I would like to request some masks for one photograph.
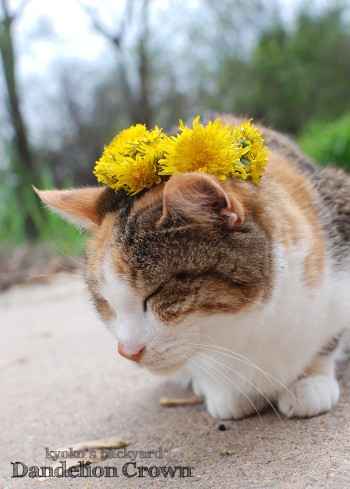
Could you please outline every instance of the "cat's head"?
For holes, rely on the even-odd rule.
[[[112,333],[117,337],[119,353],[154,371],[167,372],[181,366],[194,354],[200,336],[220,327],[223,317],[232,316],[234,325],[234,315],[256,306],[269,296],[271,288],[271,238],[259,197],[259,190],[255,185],[240,181],[221,181],[215,177],[202,174],[175,175],[165,184],[160,184],[133,197],[120,190],[117,194],[109,188],[84,188],[80,189],[37,191],[40,197],[47,205],[67,219],[92,233],[87,245],[85,277],[97,309]]]

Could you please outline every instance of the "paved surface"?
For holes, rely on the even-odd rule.
[[[188,487],[199,488],[350,488],[350,416],[349,409],[350,387],[350,366],[344,364],[340,370],[342,393],[338,406],[332,413],[308,420],[285,420],[283,425],[272,412],[264,413],[261,422],[257,416],[237,422],[225,422],[227,431],[218,431],[219,422],[211,418],[202,406],[163,408],[156,403],[161,396],[182,396],[163,379],[143,371],[117,355],[115,342],[96,317],[89,302],[85,288],[78,277],[56,277],[51,283],[13,289],[0,295],[0,322],[1,332],[0,355],[1,402],[0,407],[0,488],[25,487],[65,487],[80,488],[111,487],[134,488]],[[154,450],[162,447],[163,459],[136,459],[137,465],[190,466],[193,471],[193,478],[126,478],[120,469],[130,458],[109,460],[99,465],[117,465],[119,478],[115,479],[51,479],[40,482],[36,479],[11,479],[12,467],[10,462],[22,461],[29,466],[46,464],[44,446],[54,449],[76,443],[111,436],[119,436],[131,440],[130,450]],[[232,455],[220,456],[219,451],[231,447]]]

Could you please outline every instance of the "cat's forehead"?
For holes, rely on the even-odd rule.
[[[201,230],[189,225],[176,225],[171,222],[166,226],[158,226],[163,213],[162,198],[162,188],[157,188],[146,193],[117,211],[114,215],[114,220],[108,222],[108,226],[113,225],[113,230],[110,234],[110,243],[107,250],[109,265],[115,269],[118,275],[131,278],[134,283],[136,279],[151,283],[159,282],[161,273],[163,279],[175,273],[180,269],[194,270],[203,265],[203,261],[210,263],[213,252],[209,252],[218,244],[215,232],[212,236],[207,231]]]
[[[170,222],[165,226],[158,227],[163,212],[162,201],[162,188],[159,186],[135,198],[128,196],[118,196],[117,202],[111,192],[106,196],[113,200],[114,211],[106,214],[100,231],[94,239],[97,245],[93,246],[100,261],[104,261],[108,254],[108,265],[115,270],[118,275],[129,279],[135,285],[143,283],[147,285],[157,284],[162,279],[166,280],[176,274],[194,274],[205,271],[226,274],[237,270],[236,264],[245,260],[248,268],[250,262],[259,261],[266,237],[260,235],[258,241],[251,223],[244,224],[239,231],[233,232],[218,228],[206,229],[197,226]]]

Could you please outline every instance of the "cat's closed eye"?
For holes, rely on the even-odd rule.
[[[145,298],[143,302],[143,308],[144,312],[147,312],[148,308],[149,301],[155,296],[164,288],[165,284],[161,284],[161,285],[157,287],[154,291]]]

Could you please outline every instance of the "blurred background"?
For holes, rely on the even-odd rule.
[[[246,115],[291,135],[309,155],[320,164],[333,162],[350,170],[350,1],[236,0],[113,0],[0,0],[0,289],[22,280],[27,280],[64,268],[66,255],[72,256],[68,268],[74,268],[74,258],[83,252],[84,240],[77,231],[42,208],[31,187],[46,188],[91,185],[96,183],[92,170],[104,147],[117,132],[134,123],[146,123],[150,128],[156,124],[167,130],[177,124],[179,118],[189,118],[212,110]]]

